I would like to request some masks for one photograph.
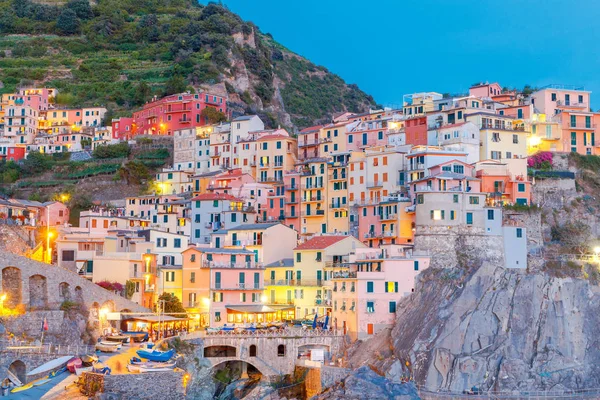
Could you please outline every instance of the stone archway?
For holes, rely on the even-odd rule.
[[[27,379],[26,370],[27,369],[25,363],[20,360],[14,360],[10,365],[8,369],[11,373],[12,373],[18,378],[21,383],[25,384]]]
[[[101,308],[105,308],[109,311],[107,312],[114,312],[116,308],[115,305],[115,304],[112,300],[108,300],[103,303]]]
[[[61,282],[59,285],[59,299],[62,301],[69,301],[71,300],[71,296],[70,285],[66,282]]]
[[[6,294],[6,299],[4,303],[4,306],[13,308],[22,303],[22,281],[21,270],[15,267],[7,267],[2,270],[2,293]]]
[[[45,276],[39,275],[33,275],[29,277],[29,303],[31,308],[44,308],[48,305],[48,300],[47,281]]]
[[[222,357],[236,357],[237,353],[237,349],[233,346],[223,345],[214,345],[205,347],[203,351],[203,355],[205,358]]]

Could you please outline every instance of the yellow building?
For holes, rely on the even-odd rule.
[[[283,183],[284,171],[288,171],[293,170],[296,163],[297,145],[297,140],[293,138],[283,129],[278,130],[268,133],[260,137],[256,140],[257,146],[256,178],[258,182],[267,183]]]
[[[183,303],[183,275],[182,266],[181,265],[177,266],[164,266],[160,267],[157,280],[158,292],[159,294],[166,293],[170,293],[178,298]]]
[[[329,233],[342,233],[347,234],[349,231],[349,207],[348,184],[348,164],[350,153],[336,153],[332,154],[332,159],[328,164],[327,212],[327,227]]]
[[[275,296],[282,296],[287,301],[292,298],[296,311],[296,318],[302,318],[317,313],[322,316],[331,313],[332,287],[331,282],[332,276],[348,269],[344,262],[348,260],[348,255],[358,248],[365,248],[366,246],[353,236],[339,235],[315,236],[294,249],[293,270],[288,266],[278,269],[275,274],[276,279],[283,277],[284,281],[275,289],[267,288],[275,291]],[[272,292],[268,291],[266,296],[270,296]]]
[[[527,139],[527,150],[529,155],[542,151],[564,151],[562,143],[561,127],[559,122],[554,122],[547,119],[545,114],[534,114],[531,122],[530,133]]]
[[[300,234],[307,235],[318,233],[328,233],[327,218],[327,203],[328,199],[327,192],[329,182],[327,172],[327,159],[323,158],[318,158],[304,162],[300,175],[301,182],[300,189]]]
[[[527,157],[527,144],[528,128],[521,124],[515,124],[515,118],[482,111],[466,115],[466,120],[474,123],[480,130],[480,139],[481,143],[480,152],[480,160],[493,159],[499,160],[503,159],[522,158]]]
[[[349,122],[345,121],[340,123],[326,125],[320,128],[319,137],[319,155],[324,156],[331,155],[340,152],[346,151],[347,147],[346,126]]]

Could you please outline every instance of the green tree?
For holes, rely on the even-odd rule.
[[[179,75],[174,75],[169,78],[165,85],[164,96],[168,95],[180,93],[187,91],[187,85],[184,78]]]
[[[37,152],[30,152],[25,160],[23,160],[23,170],[28,174],[32,175],[41,173],[50,170],[54,163],[52,157],[48,155]]]
[[[76,13],[76,12],[69,8],[65,8],[58,17],[56,23],[56,28],[58,32],[64,35],[71,35],[79,33],[81,25],[81,22]]]
[[[201,112],[201,116],[204,118],[208,118],[209,123],[214,124],[221,122],[223,122],[227,120],[227,116],[223,113],[212,107],[205,107]]]
[[[135,282],[131,281],[132,280],[128,280],[126,281],[125,290],[125,295],[127,299],[131,299],[133,295],[135,292]]]
[[[89,0],[70,0],[65,6],[75,12],[78,18],[85,20],[93,18],[94,14],[90,4]]]
[[[95,149],[92,154],[94,158],[100,159],[121,158],[128,157],[130,153],[130,149],[128,143],[117,143],[119,144],[99,146]]]
[[[185,313],[186,311],[181,302],[176,296],[170,293],[165,292],[160,295],[157,302],[155,306],[155,311],[158,312],[164,311],[165,314],[174,313]],[[164,302],[164,309],[162,304],[161,302]]]
[[[121,179],[125,180],[127,184],[140,184],[145,180],[149,179],[150,175],[149,171],[145,164],[139,161],[131,160],[133,161],[129,161],[118,170],[118,175]]]

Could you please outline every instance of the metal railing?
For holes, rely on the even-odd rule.
[[[315,279],[272,279],[274,280],[268,279],[270,280],[265,280],[265,285],[268,286],[314,286],[319,287],[323,286],[323,280]]]
[[[61,355],[73,355],[90,354],[96,351],[93,345],[60,345],[53,344],[33,345],[22,342],[22,343],[7,346],[0,352],[18,354],[20,355],[25,354],[38,354]]]
[[[343,336],[342,331],[333,329],[329,330],[315,329],[304,329],[284,327],[279,329],[257,329],[254,331],[241,329],[230,331],[201,331],[192,333],[187,336],[187,338],[192,338],[195,336],[203,337],[214,336],[237,337],[277,337],[281,338],[316,337],[334,337]]]

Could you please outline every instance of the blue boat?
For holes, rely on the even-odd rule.
[[[175,355],[175,351],[172,349],[167,351],[151,350],[147,350],[141,349],[136,351],[137,355],[141,358],[159,362],[164,362],[168,361]]]

